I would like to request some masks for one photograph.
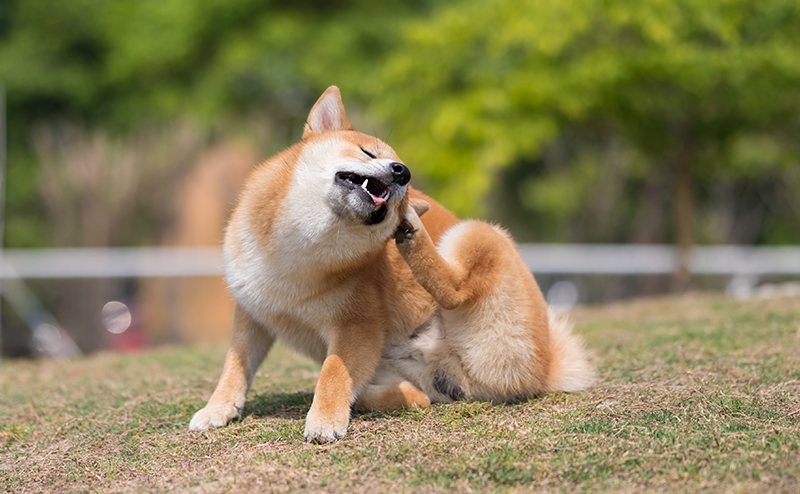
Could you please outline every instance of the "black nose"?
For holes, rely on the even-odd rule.
[[[393,182],[398,184],[402,186],[407,184],[411,180],[411,175],[410,171],[406,166],[398,162],[394,162],[390,164],[391,169],[392,177]]]

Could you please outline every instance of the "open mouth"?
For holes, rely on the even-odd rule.
[[[386,216],[386,204],[389,197],[389,190],[388,186],[378,179],[374,177],[365,176],[350,172],[340,172],[336,174],[336,181],[345,186],[353,190],[359,190],[368,195],[373,202],[374,206],[374,210],[367,221],[367,224],[376,224],[381,222]]]
[[[376,178],[359,175],[351,172],[339,172],[336,176],[337,181],[343,184],[349,188],[359,188],[369,195],[375,205],[376,209],[386,203],[389,195],[389,189],[385,184]]]

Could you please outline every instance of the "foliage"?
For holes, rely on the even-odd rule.
[[[0,5],[0,80],[7,93],[9,133],[9,181],[18,193],[9,193],[8,216],[13,217],[6,238],[13,246],[43,244],[42,230],[31,226],[45,217],[35,193],[39,164],[32,154],[31,134],[43,124],[86,128],[81,134],[102,133],[112,140],[120,136],[136,141],[141,133],[185,123],[223,135],[235,134],[255,118],[267,119],[276,130],[263,148],[272,152],[300,136],[305,113],[324,88],[335,82],[347,93],[358,94],[382,55],[397,38],[400,19],[427,8],[428,1],[375,3],[362,0],[325,1],[305,0],[288,4],[250,0],[168,0],[156,2],[81,0],[54,3],[46,0],[9,0]]]
[[[486,196],[498,171],[510,167],[528,167],[530,177],[517,182],[510,193],[523,195],[519,204],[547,218],[560,218],[593,208],[592,186],[602,185],[610,152],[626,185],[641,189],[648,178],[666,168],[672,176],[682,160],[694,180],[704,187],[716,180],[774,177],[797,187],[798,146],[792,136],[798,129],[800,110],[800,4],[792,0],[648,1],[614,0],[462,1],[439,8],[430,19],[414,23],[406,32],[405,40],[388,60],[375,94],[380,96],[379,110],[398,123],[392,136],[400,153],[425,171],[428,181],[447,205],[463,213],[482,214],[480,198]],[[630,207],[619,203],[612,213],[628,218],[629,230],[638,197]],[[797,211],[787,219],[798,220]]]
[[[189,115],[209,122],[240,112],[271,110],[292,114],[302,105],[334,80],[346,88],[357,86],[378,54],[389,44],[396,29],[396,16],[408,12],[404,2],[386,2],[378,8],[370,2],[355,0],[339,2],[303,1],[284,6],[256,0],[168,0],[156,3],[86,0],[53,3],[45,0],[10,1],[5,26],[0,35],[0,73],[8,91],[11,117],[26,122],[63,115],[102,125],[123,128],[149,120]]]
[[[0,5],[0,80],[7,91],[9,131],[9,242],[15,245],[42,244],[44,210],[37,199],[38,159],[31,154],[31,132],[47,121],[87,128],[83,133],[134,136],[146,129],[188,121],[216,136],[240,133],[256,118],[269,119],[270,135],[261,139],[262,152],[272,152],[297,139],[307,110],[326,85],[339,84],[351,113],[368,105],[374,120],[392,130],[384,135],[415,171],[415,181],[461,215],[491,215],[510,225],[522,240],[674,241],[677,216],[667,217],[681,162],[690,179],[685,182],[696,205],[695,234],[701,242],[800,243],[800,176],[796,135],[800,110],[800,7],[795,0],[676,0],[519,0],[392,0],[378,4],[364,0],[304,0],[290,4],[251,0],[165,0],[161,2],[9,0]]]

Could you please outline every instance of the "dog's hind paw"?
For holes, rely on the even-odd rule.
[[[395,232],[395,239],[397,243],[403,243],[407,241],[413,240],[415,236],[417,231],[408,220],[407,218],[404,218],[400,224]]]
[[[395,232],[395,239],[398,244],[402,244],[408,242],[413,241],[418,232],[424,230],[424,225],[421,220],[418,212],[418,208],[423,214],[429,206],[427,202],[420,201],[420,204],[412,203],[413,207],[409,207],[403,219],[398,226]]]
[[[189,431],[204,431],[212,428],[221,427],[241,416],[241,408],[232,403],[225,403],[227,404],[213,405],[210,404],[196,413],[191,420],[189,426]]]

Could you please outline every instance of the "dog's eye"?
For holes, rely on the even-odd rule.
[[[376,159],[376,156],[370,152],[366,150],[362,147],[361,146],[361,151],[371,158],[374,159]]]

